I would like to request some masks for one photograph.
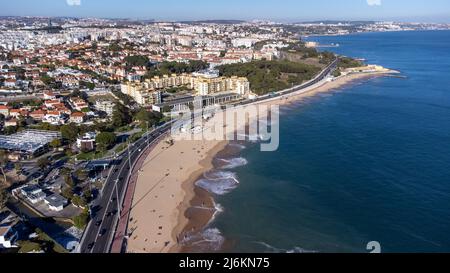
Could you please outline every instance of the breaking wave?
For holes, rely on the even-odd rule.
[[[198,180],[195,184],[211,193],[218,195],[222,195],[226,194],[230,192],[238,186],[239,182],[237,178],[235,173],[227,171],[212,171],[204,174],[204,178]]]
[[[238,167],[247,165],[248,163],[248,162],[245,158],[239,157],[238,158],[224,159],[217,159],[223,162],[225,162],[225,165],[220,168],[222,169],[233,169]]]
[[[183,240],[183,244],[189,244],[196,247],[194,248],[200,252],[213,251],[219,251],[221,248],[225,240],[219,229],[215,228],[208,228],[199,233],[193,234],[187,237]]]
[[[230,143],[229,146],[239,148],[241,150],[247,149],[246,148],[246,146],[242,144],[236,143]]]
[[[264,242],[254,242],[256,243],[263,246],[271,253],[317,253],[317,251],[307,250],[300,247],[294,247],[294,248],[289,250],[278,248]]]

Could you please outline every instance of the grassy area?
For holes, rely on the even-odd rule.
[[[87,161],[89,160],[93,160],[97,159],[102,158],[106,155],[106,152],[102,152],[92,151],[93,152],[82,153],[76,156],[77,160]]]
[[[142,138],[142,137],[144,133],[145,132],[140,132],[133,134],[130,138],[130,142],[133,142],[131,143],[135,142],[141,138]]]
[[[119,145],[115,148],[115,152],[118,153],[122,152],[123,151],[127,148],[127,143],[123,143]]]
[[[20,245],[19,253],[25,253],[42,251],[41,245],[39,243],[30,241],[20,241],[19,240],[18,245]]]
[[[352,59],[354,58],[345,57],[341,57],[339,58],[338,67],[340,68],[347,69],[345,68],[359,67],[364,66],[364,63],[358,60]]]

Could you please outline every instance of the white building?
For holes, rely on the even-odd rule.
[[[237,39],[233,39],[232,42],[233,47],[243,47],[250,48],[258,41],[254,39],[244,38],[239,38]]]
[[[78,138],[77,141],[77,147],[82,150],[90,151],[95,149],[95,143],[96,133],[94,132],[88,132],[83,135],[83,136]]]
[[[58,212],[63,210],[65,205],[67,205],[68,201],[63,197],[58,194],[54,194],[50,196],[49,196],[44,199],[44,201],[48,206],[50,210]]]
[[[27,198],[27,200],[33,204],[35,204],[45,199],[46,195],[42,190],[42,189],[35,185],[30,185],[28,186],[22,187],[20,190],[22,195]]]
[[[94,106],[97,111],[101,111],[107,113],[108,116],[112,116],[115,103],[111,101],[107,100],[98,100],[95,102],[95,106]]]

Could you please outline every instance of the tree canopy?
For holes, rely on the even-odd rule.
[[[155,66],[150,67],[145,77],[147,78],[151,78],[155,76],[159,76],[171,74],[176,73],[174,74],[190,73],[199,71],[208,68],[208,64],[204,61],[192,60],[187,63],[171,62],[163,62]]]
[[[100,132],[96,137],[96,142],[97,146],[100,151],[106,151],[110,146],[114,144],[116,140],[116,136],[114,133],[106,132]]]
[[[89,220],[89,214],[87,210],[85,210],[77,216],[76,215],[73,219],[75,227],[81,229],[85,228]]]
[[[127,107],[120,103],[118,103],[114,106],[113,111],[112,120],[112,124],[117,127],[120,127],[124,126],[128,124],[132,121],[132,117],[131,116],[130,111]]]
[[[60,130],[62,137],[67,140],[71,142],[75,141],[77,139],[79,132],[79,128],[73,123],[68,123],[70,124],[63,125]]]
[[[298,85],[306,81],[311,79],[320,71],[319,67],[303,63],[286,61],[267,61],[263,60],[246,63],[243,63],[224,65],[218,67],[220,74],[228,77],[233,76],[246,77],[250,82],[250,86],[252,91],[260,95],[288,88],[294,85]]]
[[[149,58],[145,56],[140,55],[136,55],[134,56],[129,56],[125,57],[124,61],[128,64],[126,65],[132,67],[135,66],[147,66],[149,62]]]
[[[147,126],[148,125],[150,127],[154,125],[158,124],[162,117],[161,113],[158,112],[148,111],[146,109],[142,108],[142,109],[138,111],[134,117],[134,119],[140,122],[140,124],[141,128],[145,129]]]

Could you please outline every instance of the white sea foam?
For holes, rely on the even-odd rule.
[[[213,221],[214,222],[218,215],[222,213],[224,210],[223,206],[217,203],[214,203],[214,207],[215,211],[214,211],[213,215],[206,226],[210,225]]]
[[[235,173],[227,171],[210,171],[212,172],[205,173],[203,178],[197,181],[195,184],[211,193],[219,195],[223,195],[228,193],[237,187],[239,183]]]
[[[219,251],[221,248],[225,240],[219,229],[215,228],[209,228],[204,230],[200,233],[193,234],[186,237],[183,241],[184,244],[190,244],[197,247],[199,251]]]
[[[317,253],[317,251],[307,250],[300,247],[294,247],[294,248],[289,250],[278,248],[264,242],[254,242],[261,245],[267,248],[269,252],[274,253]]]
[[[248,162],[245,158],[239,157],[238,158],[224,159],[217,159],[226,163],[225,165],[220,168],[222,169],[233,169],[238,167],[247,165],[248,163]]]
[[[229,146],[239,148],[241,150],[247,149],[246,148],[246,146],[242,144],[236,143],[230,143]]]
[[[250,134],[252,135],[246,134],[237,134],[238,137],[240,137],[244,138],[249,141],[249,142],[254,143],[258,142],[264,139],[264,136],[263,136],[259,134]]]

